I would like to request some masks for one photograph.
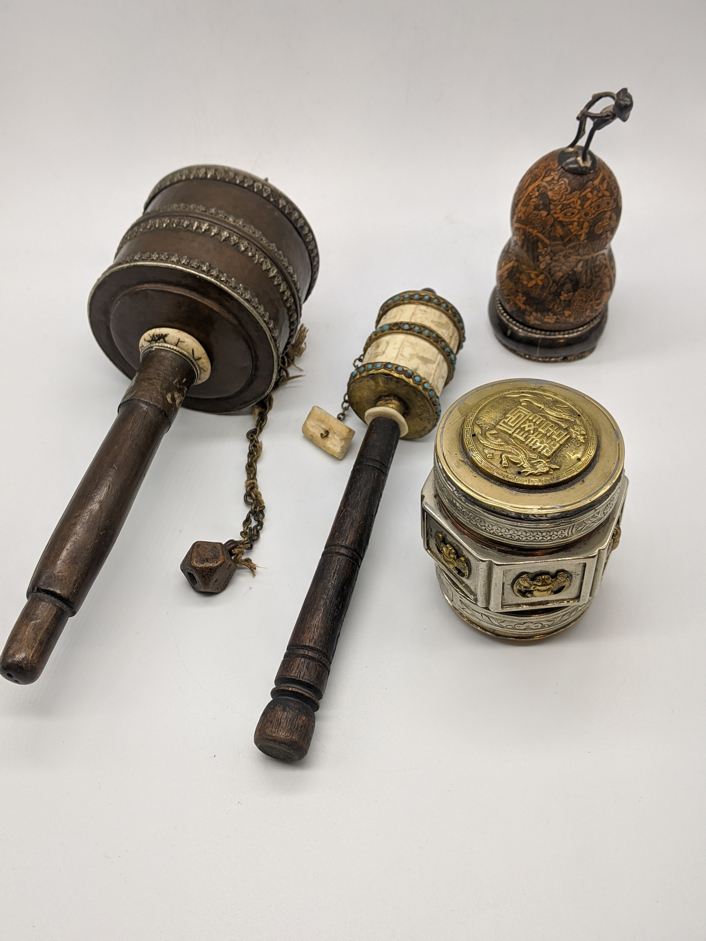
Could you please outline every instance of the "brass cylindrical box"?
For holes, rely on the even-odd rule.
[[[422,490],[422,536],[426,550],[435,561],[441,591],[456,613],[474,627],[493,636],[521,641],[538,640],[568,628],[586,612],[599,588],[610,555],[619,543],[622,513],[628,484],[624,471],[624,443],[615,420],[598,402],[575,390],[559,384],[526,378],[494,382],[471,391],[451,406],[441,419],[436,440],[434,467]]]

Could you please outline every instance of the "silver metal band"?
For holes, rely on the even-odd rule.
[[[461,525],[482,536],[517,547],[533,548],[542,547],[557,547],[580,538],[600,525],[608,516],[621,498],[627,486],[625,477],[602,503],[570,519],[563,519],[557,522],[537,520],[525,521],[495,514],[470,502],[468,495],[459,490],[442,472],[435,461],[434,478],[437,493],[448,512]]]

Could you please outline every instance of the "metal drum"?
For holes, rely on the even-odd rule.
[[[131,378],[139,365],[139,338],[157,324],[185,331],[201,343],[211,360],[211,377],[190,389],[183,406],[204,411],[226,413],[246,409],[266,396],[278,379],[280,360],[298,331],[302,304],[312,289],[318,273],[318,250],[312,230],[295,204],[267,181],[242,171],[220,166],[191,166],[168,175],[157,184],[146,201],[144,212],[123,237],[113,263],[95,284],[89,302],[89,318],[96,340],[113,363]]]

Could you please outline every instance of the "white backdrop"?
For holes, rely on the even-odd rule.
[[[153,185],[163,174],[190,163],[219,162],[267,176],[302,208],[317,234],[322,258],[321,279],[304,311],[310,334],[303,379],[281,390],[265,434],[260,476],[268,511],[255,580],[241,573],[222,597],[197,597],[177,569],[193,539],[226,539],[241,527],[246,418],[182,413],[160,450],[117,546],[35,687],[0,686],[0,906],[3,937],[44,941],[242,941],[567,941],[701,941],[705,936],[704,776],[703,431],[704,4],[699,0],[577,3],[329,0],[54,2],[4,0],[0,9],[3,393],[2,410],[2,641],[22,606],[26,584],[46,540],[113,417],[126,383],[96,345],[86,324],[85,299]],[[252,736],[353,462],[331,460],[301,437],[300,426],[312,403],[334,411],[381,302],[397,291],[431,285],[461,309],[470,336],[443,407],[472,387],[499,378],[530,375],[573,385],[606,405],[624,430],[630,486],[622,542],[591,612],[569,632],[530,648],[497,642],[465,626],[444,603],[419,536],[418,494],[432,461],[432,438],[400,445],[335,661],[309,757],[296,767],[273,762],[254,749]],[[625,212],[614,246],[619,274],[607,329],[593,357],[570,365],[530,364],[505,351],[492,336],[485,310],[516,184],[531,162],[573,137],[576,114],[593,92],[626,85],[636,100],[630,121],[600,132],[595,147],[621,182]]]

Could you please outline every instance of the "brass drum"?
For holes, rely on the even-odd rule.
[[[611,552],[617,548],[628,481],[624,473],[624,446],[621,432],[611,415],[592,398],[565,386],[529,378],[494,382],[471,391],[451,406],[441,419],[436,439],[434,468],[422,490],[422,532],[425,548],[435,561],[441,590],[454,611],[472,626],[494,636],[524,641],[540,639],[568,628],[585,613],[598,590]]]

